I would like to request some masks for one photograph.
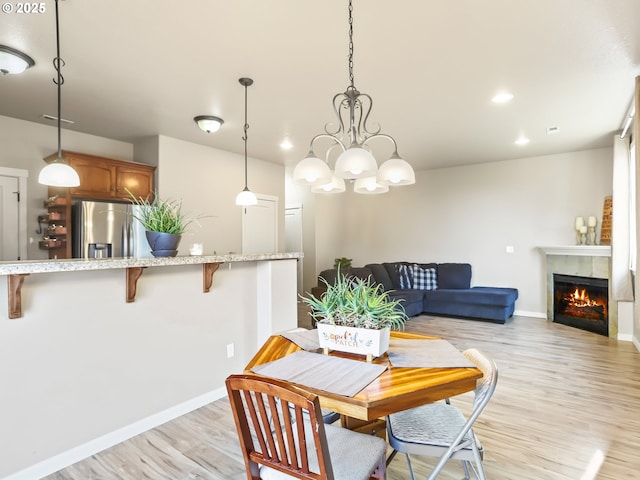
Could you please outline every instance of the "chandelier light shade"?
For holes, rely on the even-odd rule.
[[[247,170],[248,163],[247,146],[249,125],[247,119],[247,87],[253,84],[253,79],[244,77],[239,79],[239,83],[245,87],[245,100],[244,104],[245,108],[245,116],[243,142],[244,140],[244,173],[245,183],[244,188],[236,197],[235,204],[241,206],[249,206],[257,204],[257,198],[255,194],[248,189],[248,177]]]
[[[76,171],[66,163],[62,153],[61,140],[61,87],[64,82],[64,79],[61,73],[61,67],[65,64],[60,55],[58,0],[55,0],[56,40],[57,54],[53,61],[54,67],[57,73],[57,77],[53,80],[57,87],[57,106],[58,110],[57,119],[57,135],[58,145],[57,158],[51,163],[45,166],[39,173],[38,182],[45,185],[59,187],[75,187],[80,185],[80,180]]]
[[[333,193],[341,193],[346,191],[345,183],[344,179],[337,177],[333,175],[330,183],[312,186],[310,190],[314,193],[330,194]]]
[[[389,188],[388,185],[384,185],[379,183],[376,176],[372,176],[360,178],[355,180],[354,187],[354,192],[362,194],[379,194],[388,192]]]
[[[35,65],[35,61],[29,56],[21,52],[20,51],[4,45],[0,45],[0,73],[5,74],[18,74]]]
[[[331,180],[333,175],[327,163],[324,161],[314,156],[310,151],[306,158],[299,162],[293,173],[293,180],[295,184],[312,186],[321,185],[331,182]]]
[[[207,133],[214,133],[218,131],[221,127],[224,122],[221,118],[214,116],[204,115],[194,117],[194,120],[200,129]]]
[[[299,185],[310,185],[315,193],[338,193],[346,190],[336,186],[335,177],[345,180],[355,180],[354,189],[357,193],[383,193],[388,191],[388,186],[401,186],[415,183],[415,174],[410,164],[400,158],[397,152],[397,145],[394,138],[381,132],[381,127],[370,128],[367,122],[372,108],[373,99],[367,94],[360,92],[355,86],[353,67],[353,11],[352,0],[349,0],[348,9],[349,40],[348,65],[350,83],[345,92],[336,94],[333,98],[333,107],[337,120],[336,124],[325,124],[324,132],[312,138],[308,156],[296,165],[293,174],[293,182]],[[327,151],[323,161],[314,149],[319,139],[329,139],[332,143],[329,149],[338,148],[341,152],[337,158],[333,172],[328,163],[329,156]],[[389,142],[393,145],[393,154],[390,159],[383,163],[380,169],[372,152],[372,144],[379,140]]]

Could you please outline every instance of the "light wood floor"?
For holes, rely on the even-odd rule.
[[[477,422],[475,429],[486,449],[485,466],[488,478],[495,480],[604,480],[640,479],[640,355],[631,344],[538,319],[514,317],[505,325],[476,321],[422,316],[409,320],[406,331],[442,336],[461,349],[478,347],[497,361],[500,376],[494,397]],[[47,477],[48,480],[124,479],[240,479],[245,477],[235,429],[227,400],[223,399],[143,434]],[[390,465],[387,478],[392,480],[409,479],[404,456],[398,455]],[[456,461],[451,460],[439,479],[462,479],[462,470]],[[421,477],[425,478],[434,462],[429,459],[413,463]],[[457,406],[468,411],[471,394],[455,398]]]

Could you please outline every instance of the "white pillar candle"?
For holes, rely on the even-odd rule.
[[[584,227],[584,218],[582,217],[576,217],[575,222],[575,226],[576,230],[579,230],[583,225]]]
[[[597,223],[597,220],[595,216],[592,216],[588,217],[588,226],[591,227],[595,227]]]

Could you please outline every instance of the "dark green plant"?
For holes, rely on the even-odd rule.
[[[370,278],[362,279],[355,277],[350,278],[338,271],[336,282],[332,285],[323,278],[320,279],[328,289],[318,298],[311,294],[306,297],[301,297],[304,303],[310,306],[312,318],[318,323],[373,329],[381,329],[387,327],[397,330],[402,329],[407,316],[400,300],[392,300],[380,284],[374,284]]]
[[[342,269],[351,268],[352,263],[352,259],[345,257],[341,257],[339,258],[335,258],[334,264],[334,268]]]
[[[156,195],[152,201],[147,198],[137,197],[127,189],[133,203],[141,208],[138,210],[138,214],[133,215],[143,226],[147,231],[161,232],[175,234],[180,234],[184,233],[188,226],[193,223],[198,223],[197,218],[188,218],[182,211],[182,201],[174,200],[162,200]]]

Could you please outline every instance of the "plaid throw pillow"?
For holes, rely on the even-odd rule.
[[[411,267],[413,282],[413,288],[423,290],[437,290],[437,278],[436,269],[432,268],[422,268],[419,264],[415,264]]]
[[[397,264],[396,267],[399,277],[399,283],[401,289],[412,289],[412,281],[413,271],[411,267],[407,265],[403,264]]]

